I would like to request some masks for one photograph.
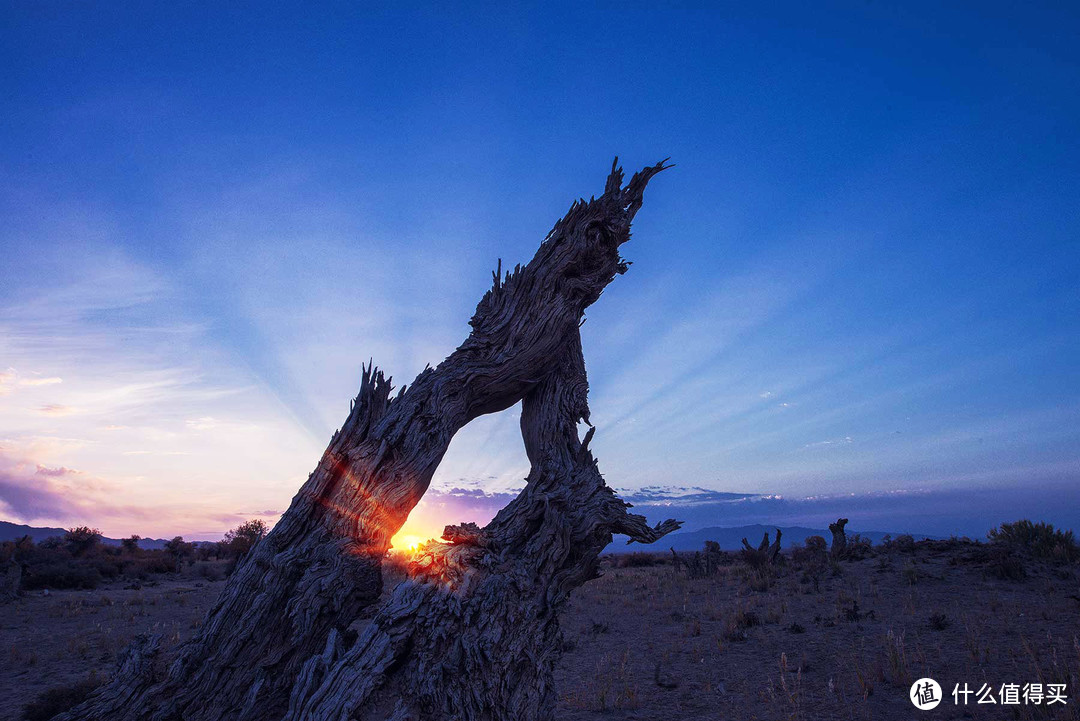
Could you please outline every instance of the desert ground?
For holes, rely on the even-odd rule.
[[[957,541],[924,542],[905,547],[875,548],[864,558],[816,565],[785,553],[777,564],[755,569],[735,554],[728,554],[713,574],[693,579],[661,557],[607,556],[602,576],[577,591],[563,614],[564,652],[557,669],[558,719],[566,721],[609,719],[1078,719],[1080,711],[1080,584],[1075,564],[1053,564],[1021,554],[991,555],[991,545]],[[192,636],[224,582],[184,575],[136,587],[122,581],[93,590],[30,591],[1,608],[0,719],[21,719],[26,705],[47,689],[107,679],[121,650],[137,633],[164,633],[175,645]],[[989,683],[998,699],[1001,684],[1066,683],[1067,703],[1015,705],[953,704],[952,689],[965,683],[974,691]],[[913,680],[928,676],[940,682],[945,700],[933,711],[918,711],[907,698]]]

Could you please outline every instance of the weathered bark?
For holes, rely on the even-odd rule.
[[[848,518],[839,518],[836,522],[829,525],[829,529],[832,535],[832,542],[830,550],[831,557],[835,559],[840,559],[846,554],[847,548],[847,543],[845,527],[848,522]]]
[[[532,468],[525,489],[482,530],[471,524],[447,527],[444,537],[454,542],[428,545],[411,565],[411,577],[400,585],[354,645],[346,650],[336,640],[306,667],[294,691],[287,721],[366,719],[476,721],[551,719],[554,707],[552,671],[562,649],[557,612],[574,588],[598,575],[598,556],[618,532],[649,544],[680,525],[670,520],[650,529],[643,517],[627,514],[626,505],[607,487],[587,446],[593,430],[580,442],[576,424],[588,418],[584,363],[576,333],[559,368],[524,399],[521,426]]]
[[[308,659],[332,658],[335,639],[381,593],[381,561],[391,539],[426,489],[455,432],[477,416],[505,409],[522,399],[557,367],[586,310],[613,278],[628,268],[619,254],[650,178],[666,166],[661,163],[638,172],[624,188],[622,170],[614,165],[601,198],[576,202],[543,242],[532,261],[510,273],[495,272],[494,287],[482,298],[470,323],[473,330],[463,344],[436,368],[428,368],[391,400],[391,382],[371,366],[365,368],[360,391],[342,428],[334,435],[319,464],[272,532],[247,555],[232,575],[198,635],[185,645],[165,672],[123,673],[62,719],[151,719],[155,721],[278,718],[288,709],[290,689]]]

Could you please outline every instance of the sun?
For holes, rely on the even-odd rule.
[[[419,536],[408,534],[397,534],[391,540],[391,547],[397,550],[408,553],[414,553],[425,540]]]

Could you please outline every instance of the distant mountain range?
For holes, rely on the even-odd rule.
[[[657,552],[668,552],[670,548],[680,551],[701,551],[706,540],[715,541],[725,550],[737,550],[742,548],[741,540],[745,537],[752,546],[757,547],[765,533],[770,533],[770,540],[778,527],[782,533],[782,548],[789,548],[796,544],[803,543],[807,537],[815,535],[821,536],[831,543],[831,533],[827,530],[802,527],[769,526],[757,524],[737,527],[711,527],[693,531],[672,533],[653,544],[628,544],[618,537],[605,551],[615,553],[640,551]],[[898,536],[902,534],[877,531],[862,531],[848,527],[847,531],[849,538],[856,533],[862,537],[870,539],[873,544],[879,544],[886,535]],[[912,534],[916,540],[935,537],[921,534]]]
[[[61,528],[39,527],[17,524],[5,521],[0,521],[0,541],[17,540],[29,535],[36,544],[50,537],[63,536],[67,533],[67,529]],[[144,538],[139,541],[140,548],[149,550],[165,548],[166,539],[152,539]],[[120,546],[121,540],[103,537],[103,544]]]

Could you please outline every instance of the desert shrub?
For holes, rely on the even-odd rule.
[[[127,569],[127,574],[143,579],[152,574],[172,573],[176,568],[174,558],[163,551],[156,550],[130,563]]]
[[[972,539],[965,537],[958,537],[954,535],[946,539],[925,539],[919,542],[919,546],[924,546],[930,551],[937,554],[950,553],[954,553],[965,549],[973,544]]]
[[[614,558],[615,566],[619,568],[642,567],[649,567],[666,564],[668,560],[661,555],[648,552],[633,552],[617,554]]]
[[[22,588],[29,590],[48,588],[53,589],[94,589],[101,583],[102,577],[98,570],[91,565],[72,560],[46,562],[29,567],[22,580]]]
[[[819,535],[813,535],[805,538],[805,547],[812,552],[827,552],[827,544],[825,539]]]
[[[939,612],[935,612],[929,618],[929,624],[932,629],[939,631],[947,629],[952,624],[945,613]]]
[[[1080,558],[1080,548],[1077,544],[1072,531],[1062,531],[1045,522],[1034,523],[1026,518],[1012,523],[1003,523],[997,528],[991,530],[987,535],[991,542],[1003,544],[1026,550],[1036,557],[1043,558],[1058,562],[1073,562]]]
[[[124,570],[125,564],[122,559],[113,557],[101,557],[82,561],[85,564],[96,571],[103,579],[114,579],[122,575]]]
[[[37,548],[45,550],[56,550],[62,548],[64,545],[64,538],[59,536],[53,536],[45,539],[38,543]]]
[[[917,567],[914,562],[908,561],[901,570],[901,575],[904,581],[910,585],[916,585],[925,575]]]
[[[194,567],[196,572],[202,577],[209,581],[219,581],[225,577],[225,568],[221,562],[199,561]]]
[[[903,533],[888,541],[884,540],[881,541],[881,546],[889,550],[898,550],[903,554],[915,554],[915,540],[911,533]]]
[[[178,536],[173,538],[165,543],[165,552],[172,557],[174,564],[174,570],[180,571],[185,560],[190,560],[194,555],[194,544],[184,541],[183,537]]]
[[[757,549],[748,549],[744,548],[739,551],[741,560],[748,566],[752,568],[761,568],[767,566],[769,562],[768,552]]]
[[[762,625],[762,619],[755,611],[739,608],[729,617],[725,625],[724,632],[724,638],[729,641],[736,642],[742,642],[747,640],[746,630],[754,626],[758,626]]]
[[[139,542],[142,538],[137,534],[133,534],[127,538],[122,539],[121,542],[122,549],[129,554],[136,554],[139,550]]]
[[[746,579],[749,590],[760,593],[766,592],[771,588],[774,577],[772,570],[769,566],[763,566],[753,570],[748,574]]]
[[[823,537],[815,535],[807,538],[803,545],[796,545],[792,548],[791,555],[791,559],[794,564],[804,566],[814,566],[812,567],[824,566],[828,557],[827,545]]]
[[[101,684],[96,676],[92,675],[88,678],[73,684],[54,687],[43,692],[33,701],[23,708],[22,717],[23,721],[46,721],[61,713],[69,710],[84,701]]]
[[[222,541],[228,552],[236,558],[242,557],[268,533],[267,525],[260,519],[254,519],[243,523],[226,533]]]
[[[63,538],[63,543],[71,555],[75,557],[83,557],[91,554],[101,546],[102,534],[98,529],[84,526],[69,529]]]
[[[861,560],[873,556],[874,554],[872,543],[870,539],[861,537],[859,534],[855,534],[848,538],[845,557],[851,560]]]
[[[1022,559],[1018,557],[1007,548],[1001,548],[992,553],[986,566],[986,574],[1002,580],[1021,581],[1027,578],[1027,571]]]
[[[217,542],[203,542],[196,545],[195,552],[195,558],[200,561],[209,561],[211,558],[216,559],[220,559],[228,554],[223,542],[219,541]]]

